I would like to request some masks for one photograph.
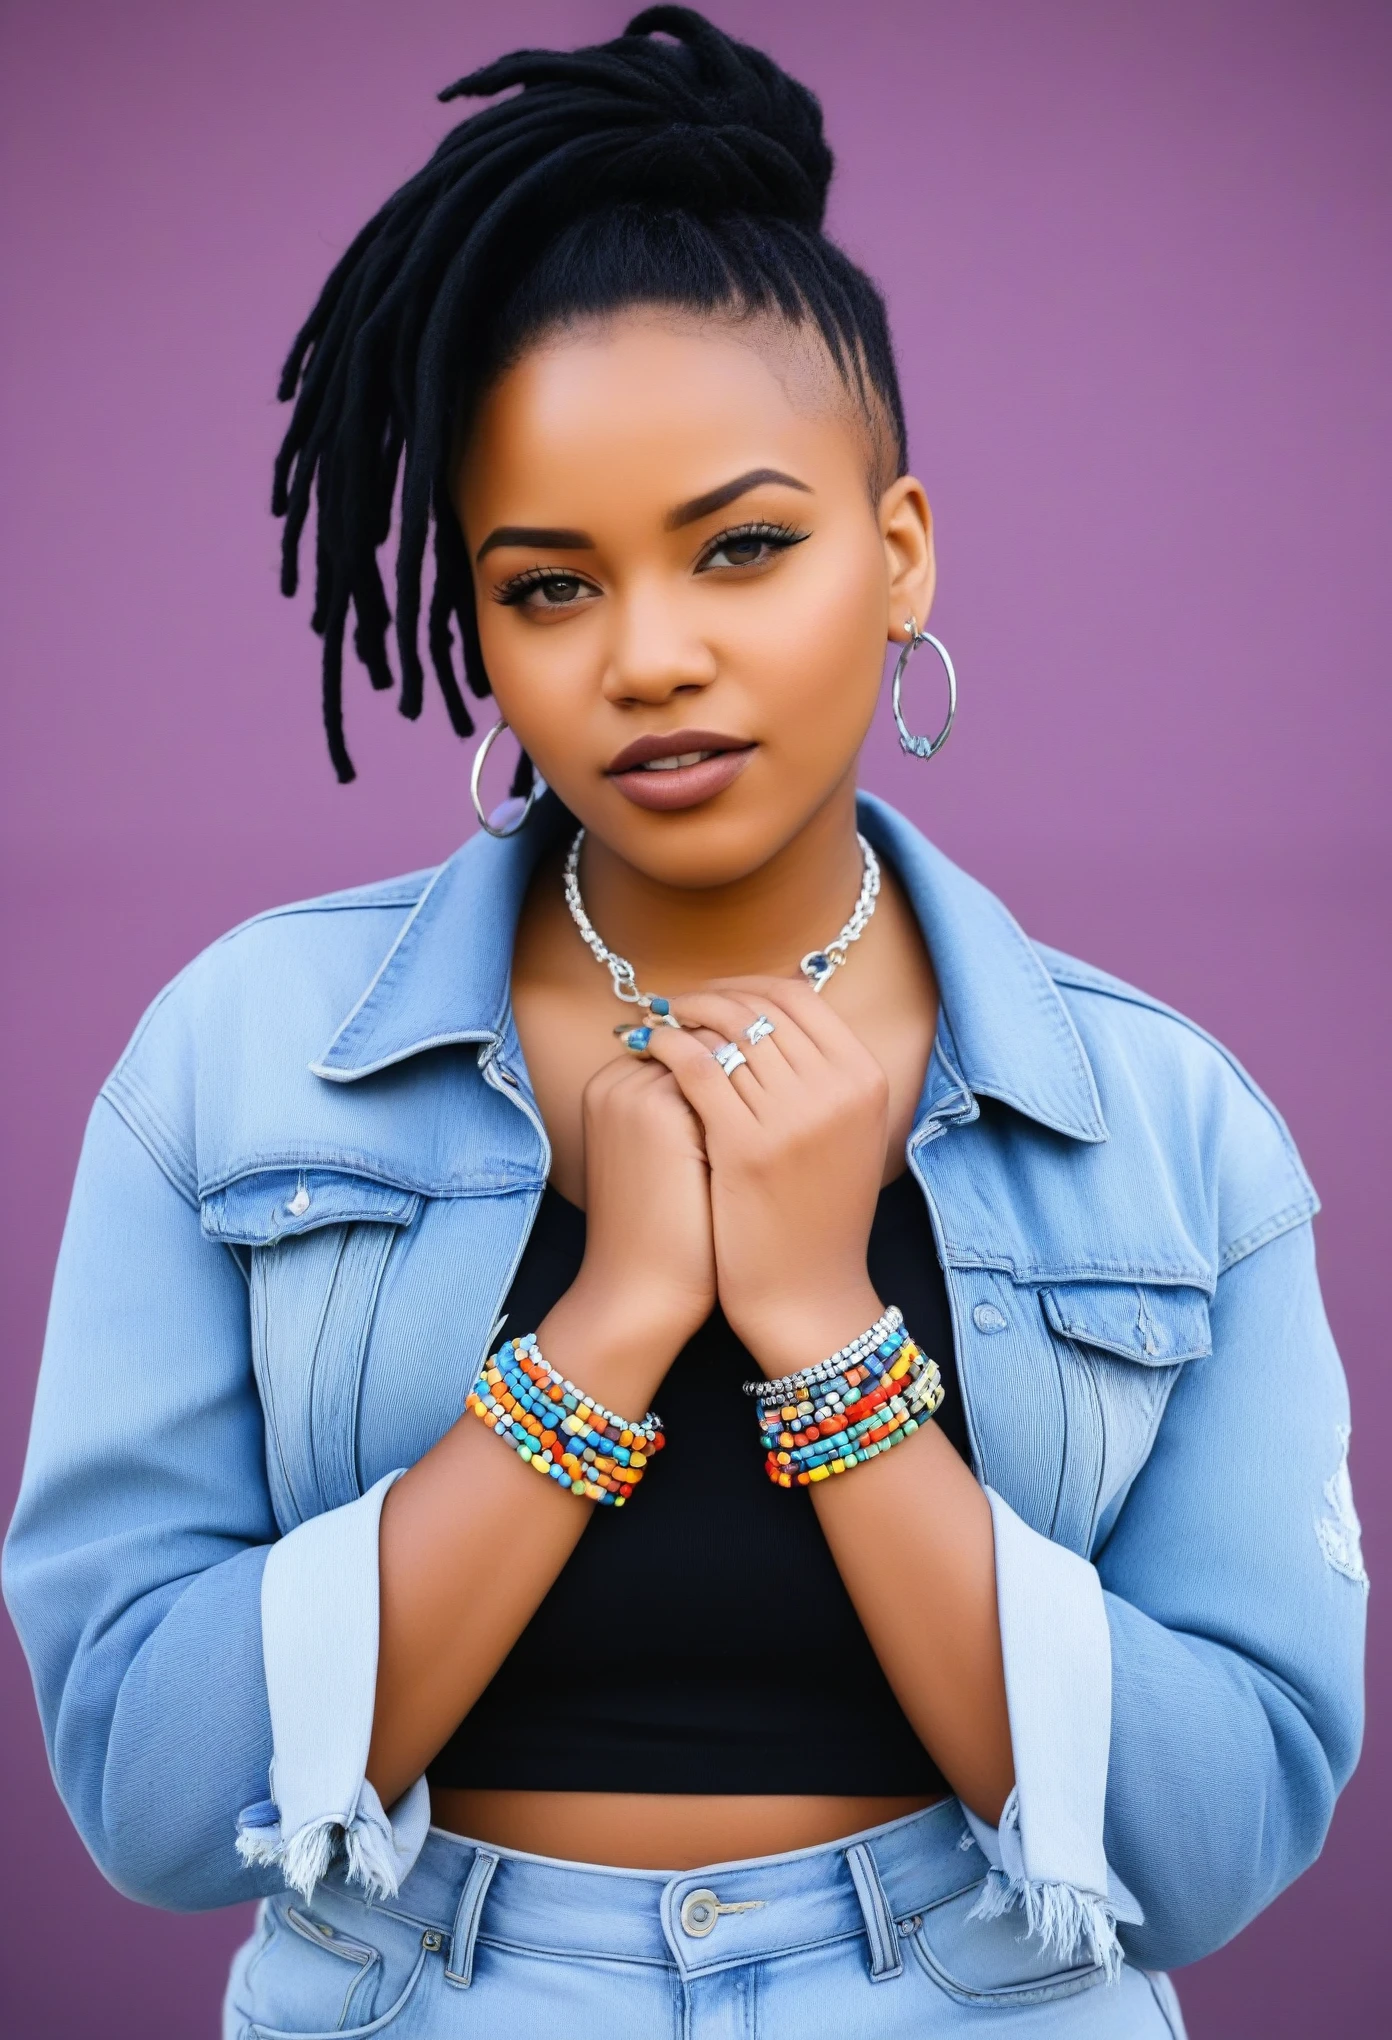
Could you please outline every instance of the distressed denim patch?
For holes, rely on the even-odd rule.
[[[1351,1431],[1348,1425],[1336,1425],[1340,1457],[1335,1472],[1324,1485],[1323,1494],[1332,1514],[1316,1519],[1316,1532],[1322,1553],[1329,1566],[1365,1589],[1370,1585],[1361,1555],[1361,1526],[1354,1506],[1348,1462]]]

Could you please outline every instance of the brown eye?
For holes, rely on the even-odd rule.
[[[712,569],[736,569],[767,565],[780,553],[804,541],[810,534],[779,525],[758,523],[744,526],[719,534],[710,544],[699,561],[698,571],[704,572]]]
[[[589,583],[578,575],[557,570],[533,570],[518,576],[497,590],[494,599],[502,605],[518,607],[534,612],[549,608],[556,610],[571,606],[595,592]]]

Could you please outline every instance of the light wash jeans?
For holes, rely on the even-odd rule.
[[[263,1902],[255,1933],[235,1958],[226,1998],[223,2040],[266,2040],[278,2035],[390,2036],[390,2040],[560,2040],[599,2035],[618,2040],[891,2040],[982,2033],[1089,2040],[1183,2040],[1184,2026],[1168,1979],[1127,1965],[1113,1983],[1099,1964],[1047,1953],[1016,1911],[985,1920],[971,1917],[988,1868],[954,1799],[827,1845],[672,1875],[565,1862],[469,1841],[434,1828],[396,1899],[371,1904],[346,1887],[340,1866],[319,1884],[309,1905],[291,1891]]]

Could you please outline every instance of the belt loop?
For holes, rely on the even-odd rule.
[[[456,1987],[467,1988],[471,1984],[474,1952],[484,1900],[500,1860],[499,1855],[484,1849],[476,1849],[459,1901],[452,1931],[450,1964],[445,1971],[445,1980]]]
[[[857,1843],[845,1850],[846,1860],[853,1880],[863,1915],[870,1953],[870,1981],[880,1982],[900,1975],[904,1967],[898,1932],[879,1875],[873,1853],[868,1846]]]

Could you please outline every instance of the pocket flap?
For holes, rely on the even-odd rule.
[[[1150,1366],[1162,1367],[1204,1356],[1212,1351],[1208,1297],[1200,1290],[1182,1287],[1089,1282],[1057,1285],[1041,1290],[1042,1305],[1049,1324],[1059,1336]]]
[[[201,1227],[206,1238],[231,1244],[260,1247],[328,1225],[365,1222],[405,1226],[413,1223],[422,1201],[419,1194],[338,1170],[307,1166],[301,1169],[274,1169],[255,1172],[205,1196],[201,1203]]]

